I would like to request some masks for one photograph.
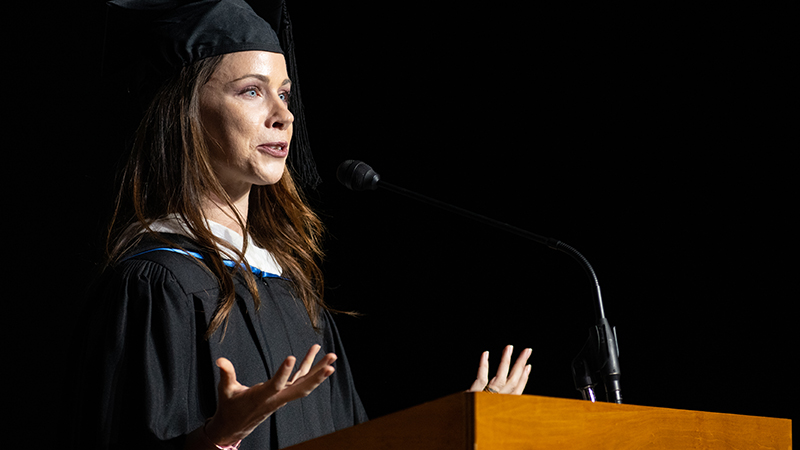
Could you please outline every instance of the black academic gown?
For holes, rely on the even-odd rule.
[[[247,387],[268,380],[288,355],[295,355],[299,364],[312,344],[322,345],[317,360],[327,353],[336,352],[335,373],[307,397],[290,403],[280,409],[241,443],[240,450],[282,448],[365,421],[367,417],[354,387],[349,366],[335,325],[329,313],[323,313],[319,332],[314,330],[302,302],[294,296],[290,282],[280,278],[265,278],[257,281],[261,304],[257,310],[251,295],[240,276],[235,277],[236,301],[223,340],[219,329],[208,341],[203,337],[218,303],[219,287],[215,278],[194,259],[184,254],[155,250],[126,260],[105,274],[90,309],[95,319],[88,325],[85,369],[80,379],[82,393],[77,403],[82,406],[75,417],[76,443],[80,448],[137,449],[177,449],[183,446],[183,436],[202,425],[215,412],[219,374],[216,359],[224,356],[233,363],[238,381]],[[198,251],[190,239],[170,234],[169,239],[188,251]],[[165,245],[150,238],[133,251],[132,255]]]

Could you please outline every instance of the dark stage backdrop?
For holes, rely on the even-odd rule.
[[[623,7],[533,6],[503,0],[476,8],[445,6],[445,2],[392,6],[384,2],[350,2],[346,10],[331,2],[292,2],[291,7],[310,136],[324,183],[310,197],[328,224],[327,299],[334,307],[362,312],[361,318],[341,317],[339,324],[362,398],[373,418],[466,389],[474,378],[480,352],[490,350],[495,364],[504,344],[533,348],[533,371],[526,394],[577,399],[569,368],[594,322],[590,282],[578,264],[566,255],[385,191],[356,193],[345,189],[335,179],[336,166],[345,159],[363,159],[390,182],[577,247],[595,267],[603,291],[607,317],[618,331],[624,400],[632,404],[796,419],[793,395],[796,334],[793,303],[798,300],[796,244],[797,166],[788,155],[798,142],[788,140],[787,87],[782,82],[789,60],[780,11],[750,10],[728,5],[720,9],[633,4]],[[32,114],[24,129],[29,143],[21,173],[37,175],[12,184],[25,223],[25,247],[13,247],[20,273],[12,272],[15,301],[14,347],[23,349],[23,376],[58,393],[74,352],[63,338],[80,318],[72,312],[94,263],[110,195],[117,150],[109,147],[109,120],[99,108],[120,93],[101,89],[98,79],[103,22],[101,3],[36,11],[52,36],[46,46],[35,46],[20,60],[38,83],[18,92]],[[67,408],[57,397],[47,414]]]

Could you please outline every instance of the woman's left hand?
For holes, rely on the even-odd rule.
[[[521,395],[525,389],[531,370],[531,365],[526,363],[533,351],[529,348],[523,350],[518,357],[513,367],[510,368],[511,357],[513,353],[513,346],[509,345],[504,348],[496,376],[489,380],[489,352],[484,352],[481,357],[477,378],[470,388],[468,392],[473,392],[486,391],[494,393]]]

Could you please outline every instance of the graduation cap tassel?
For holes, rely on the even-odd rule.
[[[294,134],[292,140],[292,150],[290,154],[290,162],[292,169],[297,176],[297,182],[304,187],[316,188],[322,181],[318,173],[311,149],[300,91],[298,72],[292,33],[292,28],[286,4],[282,4],[282,25],[278,34],[286,61],[289,76],[292,81],[292,94],[290,108],[295,118],[294,127]]]

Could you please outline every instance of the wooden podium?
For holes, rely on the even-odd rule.
[[[533,396],[514,396],[483,393],[459,393],[302,443],[288,448],[294,450],[346,449],[351,450],[431,450],[592,449],[670,449],[776,449],[787,450],[792,448],[791,420],[604,403]]]

